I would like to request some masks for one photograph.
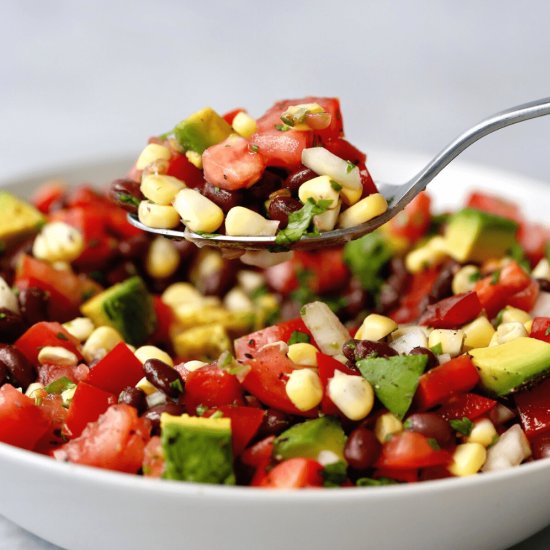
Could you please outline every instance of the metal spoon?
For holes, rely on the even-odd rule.
[[[446,147],[425,167],[407,182],[400,184],[377,183],[378,191],[385,196],[390,206],[385,213],[363,224],[344,229],[340,229],[324,232],[316,236],[305,236],[285,249],[306,250],[337,246],[358,238],[376,229],[391,219],[409,203],[454,159],[468,147],[483,137],[503,128],[523,121],[550,114],[550,98],[544,98],[504,110],[483,120],[460,135]],[[145,231],[176,239],[186,239],[200,247],[209,246],[220,248],[255,250],[280,250],[275,241],[275,237],[263,236],[205,236],[189,231],[151,228],[141,223],[135,216],[129,215],[129,221],[135,226]]]

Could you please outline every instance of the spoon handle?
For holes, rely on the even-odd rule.
[[[444,148],[431,162],[409,181],[410,188],[403,198],[408,202],[409,197],[413,197],[421,191],[425,189],[429,182],[455,158],[471,145],[480,139],[496,131],[508,126],[527,120],[550,114],[550,97],[548,97],[519,105],[502,111],[484,119],[474,126],[464,132]]]

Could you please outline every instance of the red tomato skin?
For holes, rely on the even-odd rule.
[[[418,481],[419,473],[417,468],[409,469],[397,469],[379,468],[374,471],[372,476],[374,479],[385,478],[389,478],[399,482],[409,483],[413,483]]]
[[[338,138],[334,139],[327,139],[323,141],[323,146],[335,155],[356,165],[364,165],[367,159],[367,155],[358,149],[348,141],[342,138]]]
[[[62,347],[75,354],[79,360],[83,359],[79,350],[80,346],[79,341],[75,338],[58,322],[48,322],[44,321],[35,324],[28,329],[14,344],[25,356],[32,364],[38,364],[38,355],[41,349],[46,346]]]
[[[296,489],[310,487],[322,487],[323,483],[323,479],[321,473],[323,468],[319,463],[313,460],[304,458],[292,458],[282,462],[273,468],[265,477],[261,482],[261,486],[265,488],[278,489]]]
[[[91,466],[135,474],[142,467],[145,447],[150,438],[150,423],[145,419],[138,418],[136,409],[128,405],[120,404],[112,406],[94,422],[90,423],[79,437],[70,441],[55,451],[54,455],[56,459]]]
[[[393,235],[404,238],[411,242],[415,242],[426,234],[431,222],[431,200],[429,196],[426,192],[422,192],[412,200],[405,208],[402,212],[398,213],[389,223],[389,230]]]
[[[65,425],[67,414],[67,410],[63,405],[63,401],[61,395],[51,394],[43,397],[39,406],[45,418],[47,418],[49,423],[49,428],[45,435],[40,440],[35,447],[35,451],[40,453],[47,454],[54,448],[60,445],[64,442],[63,435],[65,435]]]
[[[421,316],[419,320],[419,324],[436,328],[450,329],[457,328],[475,319],[482,312],[482,306],[476,293],[472,291],[460,294],[457,294],[439,301],[433,304],[428,305],[425,311]]]
[[[459,419],[466,417],[473,420],[491,411],[497,405],[496,401],[480,395],[472,393],[460,393],[450,397],[436,412],[446,420]]]
[[[550,343],[550,317],[537,317],[533,320],[532,329],[531,327],[530,337],[534,338]]]
[[[451,460],[452,456],[448,451],[440,449],[437,450],[432,447],[425,436],[417,432],[405,431],[398,434],[393,435],[391,439],[382,446],[382,453],[374,467],[390,470],[408,470],[448,464]]]
[[[268,464],[272,458],[275,436],[271,435],[254,444],[254,445],[246,449],[241,456],[241,461],[246,465],[258,468]]]
[[[78,385],[68,410],[66,424],[73,438],[78,437],[90,422],[96,421],[100,415],[106,411],[110,405],[116,403],[118,397],[114,394],[95,387],[85,382],[80,382]]]
[[[510,219],[517,222],[521,222],[522,218],[521,213],[517,205],[498,196],[480,192],[472,192],[467,200],[466,206],[479,210]]]
[[[187,374],[187,378],[185,382],[185,401],[187,409],[190,414],[194,414],[199,405],[207,407],[221,407],[225,405],[244,405],[244,401],[240,384],[237,377],[219,368],[214,363],[200,368]]]
[[[329,397],[327,388],[329,381],[334,375],[335,371],[343,372],[345,374],[358,376],[359,373],[349,368],[334,358],[319,352],[317,354],[317,360],[318,372],[324,392],[323,399],[321,403],[321,411],[327,415],[336,415],[341,414],[339,410]]]
[[[540,285],[536,280],[531,280],[528,286],[524,289],[509,297],[507,305],[529,312],[533,309],[539,295]]]
[[[102,359],[94,366],[90,370],[85,382],[107,392],[118,395],[126,386],[134,386],[144,375],[143,367],[141,363],[124,342],[120,342]]]
[[[31,201],[39,211],[45,214],[49,213],[52,207],[61,203],[65,194],[65,186],[60,183],[54,182],[49,182],[42,185],[33,193]]]
[[[170,330],[175,318],[172,308],[163,302],[160,296],[156,295],[153,295],[153,305],[157,322],[155,331],[151,337],[151,341],[158,344],[168,345],[171,343],[170,336]]]
[[[48,364],[42,365],[38,365],[38,382],[46,386],[52,382],[61,378],[64,377],[68,378],[72,383],[78,383],[86,378],[89,372],[89,367],[82,363],[75,366],[65,366]]]
[[[282,167],[291,170],[300,166],[302,153],[303,149],[309,147],[311,143],[312,137],[310,132],[287,131],[285,132],[274,130],[272,131],[262,131],[251,136],[250,143],[256,145],[259,153],[264,160],[267,166]]]
[[[520,226],[518,233],[518,240],[532,266],[535,266],[546,254],[546,248],[550,240],[550,228],[538,223],[533,223],[524,221]]]
[[[550,379],[547,379],[532,388],[521,392],[515,395],[514,398],[522,426],[527,436],[531,438],[539,434],[550,431]]]
[[[235,117],[241,112],[242,112],[246,113],[247,111],[243,108],[236,108],[230,111],[221,116],[229,125],[232,125]]]
[[[143,469],[143,475],[146,477],[161,478],[165,467],[165,463],[161,440],[160,436],[153,436],[144,448]]]
[[[26,396],[9,384],[4,384],[0,389],[0,442],[6,443],[14,446],[29,450],[33,450],[42,437],[47,433],[50,427],[50,423],[41,409],[35,405],[34,400]]]
[[[423,374],[420,378],[415,398],[416,405],[422,410],[426,410],[444,402],[456,393],[461,393],[469,391],[479,382],[480,377],[470,357],[466,354],[455,358]]]

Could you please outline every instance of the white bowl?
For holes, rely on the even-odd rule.
[[[287,491],[268,491],[248,488],[211,486],[149,479],[57,462],[49,458],[0,444],[0,513],[31,532],[62,547],[74,549],[132,549],[171,548],[231,550],[334,549],[429,549],[433,548],[483,550],[507,548],[550,524],[550,458],[530,463],[508,471],[480,475],[464,479],[448,479],[411,485],[370,488]],[[470,188],[482,188],[519,201],[530,219],[544,220],[550,202],[550,187],[523,177],[457,162],[444,171],[430,189],[439,208],[457,207]],[[123,174],[131,162],[120,160],[81,165],[38,174],[7,183],[18,194],[27,195],[37,182],[59,175],[73,182],[90,181],[101,184]],[[422,166],[423,157],[383,152],[370,152],[369,165],[377,180],[401,182]]]

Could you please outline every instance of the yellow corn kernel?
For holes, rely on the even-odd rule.
[[[478,443],[473,442],[471,443],[465,443],[457,446],[453,455],[453,461],[449,468],[449,470],[453,475],[462,477],[476,474],[481,469],[487,457],[487,453],[485,447]]]
[[[220,207],[194,189],[185,188],[177,193],[174,202],[174,207],[180,216],[183,222],[191,231],[211,233],[216,231],[222,225],[224,218],[224,214]]]
[[[197,168],[201,170],[203,169],[202,155],[199,153],[195,151],[190,150],[185,152],[185,156],[189,161],[192,164]]]
[[[382,214],[387,211],[388,207],[386,200],[380,193],[375,193],[364,198],[340,214],[338,225],[341,228],[347,228],[362,224]]]
[[[485,317],[478,317],[473,321],[463,326],[462,330],[464,334],[464,347],[466,350],[485,347],[489,346],[492,338],[495,333],[495,330],[489,320]]]
[[[171,153],[170,149],[163,145],[151,143],[144,148],[140,154],[136,162],[136,170],[144,170],[148,166],[158,161],[169,161],[171,157]]]
[[[473,290],[475,286],[476,282],[480,275],[480,271],[478,267],[474,265],[464,265],[454,276],[452,282],[452,288],[453,294],[459,294]]]
[[[177,193],[186,186],[184,182],[172,176],[151,174],[143,176],[141,183],[140,189],[144,196],[155,204],[166,205],[171,205]]]
[[[439,265],[445,261],[448,257],[445,241],[441,236],[434,236],[422,246],[410,252],[405,258],[405,266],[410,273],[418,273],[432,267]]]
[[[376,421],[374,431],[376,437],[380,443],[385,443],[391,435],[402,432],[403,430],[403,423],[394,415],[388,412],[379,416]]]
[[[361,340],[365,340],[378,341],[384,338],[398,328],[397,323],[388,317],[377,314],[369,314],[364,320],[361,326],[356,333],[355,338]]]
[[[456,330],[446,329],[435,329],[430,332],[428,340],[428,346],[432,348],[440,343],[442,351],[442,354],[448,354],[453,358],[461,353],[464,340],[464,332],[460,329]]]
[[[174,366],[172,358],[166,352],[155,346],[149,345],[139,347],[135,352],[135,355],[143,365],[147,360],[152,359],[156,359],[161,361],[172,367]]]
[[[202,361],[196,360],[190,360],[192,361],[185,362],[184,365],[185,369],[190,372],[197,370],[203,367],[208,365],[208,363]]]
[[[39,364],[49,364],[63,366],[76,366],[78,363],[78,359],[75,354],[63,347],[59,346],[45,346],[40,349],[37,357]]]
[[[311,344],[303,342],[304,343],[297,343],[289,345],[287,355],[289,359],[297,365],[306,366],[317,367],[317,357],[318,349]]]
[[[249,295],[253,293],[258,289],[266,285],[266,281],[265,276],[261,273],[256,271],[248,270],[240,270],[237,274],[237,280],[241,288]]]
[[[502,312],[502,323],[518,322],[524,324],[532,319],[530,315],[526,312],[518,308],[510,306],[506,306]]]
[[[247,208],[238,206],[230,209],[227,214],[225,224],[226,234],[233,236],[245,236],[249,235],[264,236],[272,236],[276,234],[280,222],[276,220],[268,220],[256,212]]]
[[[355,204],[359,201],[361,197],[363,192],[363,188],[353,189],[347,187],[343,187],[340,191],[341,200],[345,205],[350,206]]]
[[[314,226],[317,230],[321,232],[326,231],[331,231],[336,225],[340,211],[342,202],[338,201],[337,206],[326,211],[313,217],[313,222]]]
[[[113,328],[108,326],[100,326],[93,331],[84,344],[81,352],[88,362],[101,359],[119,343],[123,341],[123,339],[119,332]]]
[[[172,241],[160,236],[154,239],[149,246],[145,260],[145,267],[148,274],[154,278],[167,278],[174,274],[180,264],[181,258],[179,253]]]
[[[532,328],[533,323],[533,319],[531,319],[523,324],[526,330],[526,332],[530,335]]]
[[[323,388],[319,376],[316,371],[312,369],[305,368],[292,371],[286,384],[286,394],[296,408],[302,411],[310,410],[320,404],[323,396]]]
[[[138,381],[135,387],[143,391],[146,395],[150,395],[154,393],[159,390],[156,387],[148,381],[146,377],[144,377]]]
[[[305,204],[310,198],[317,202],[321,200],[331,201],[328,209],[336,208],[339,202],[339,189],[338,187],[329,176],[322,175],[305,182],[298,188],[298,195],[301,202]]]
[[[70,334],[76,338],[81,342],[84,342],[91,334],[95,328],[93,323],[90,318],[84,317],[79,317],[74,319],[63,324],[63,326]]]
[[[256,132],[257,128],[256,120],[249,115],[245,112],[241,111],[233,118],[232,126],[235,132],[241,136],[245,138],[249,138]]]
[[[526,329],[524,325],[520,322],[509,322],[507,323],[503,323],[498,326],[495,334],[492,340],[490,345],[498,345],[513,341],[514,340],[521,337],[526,337],[528,334]]]
[[[535,267],[532,272],[532,277],[538,279],[545,279],[550,280],[550,263],[548,259],[542,258]]]
[[[361,376],[349,375],[343,373],[335,370],[334,377],[329,380],[328,387],[328,395],[333,402],[344,415],[351,420],[360,420],[366,417],[372,410],[374,403],[374,392],[372,387],[368,381]]]
[[[84,240],[81,232],[77,229],[63,222],[58,221],[49,223],[45,225],[37,236],[34,241],[32,250],[35,257],[48,262],[70,262],[76,259],[82,252],[84,248]]]
[[[242,289],[238,287],[233,287],[225,296],[223,300],[223,304],[225,308],[229,311],[250,311],[254,309],[254,305],[249,297]]]
[[[498,434],[492,422],[487,417],[476,421],[475,422],[470,435],[466,438],[466,442],[471,443],[477,443],[486,448],[490,446],[495,440]]]
[[[144,200],[140,202],[138,209],[138,218],[140,222],[149,227],[163,229],[169,229],[177,227],[180,222],[179,214],[173,206],[155,204],[148,200]]]
[[[161,296],[162,302],[172,307],[175,307],[182,304],[201,304],[204,298],[203,296],[192,284],[183,282],[178,282],[167,287]]]

